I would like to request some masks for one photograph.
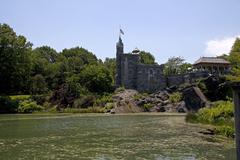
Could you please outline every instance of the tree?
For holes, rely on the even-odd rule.
[[[76,47],[74,48],[68,49],[64,49],[60,54],[64,56],[67,60],[70,72],[79,73],[84,66],[85,65],[92,64],[96,64],[98,63],[98,59],[97,58],[94,54],[83,48]]]
[[[180,72],[178,73],[182,74],[187,73],[192,70],[192,64],[185,62],[184,64],[183,62],[181,66],[180,64]]]
[[[57,105],[57,109],[63,108],[72,107],[75,100],[76,99],[80,97],[82,95],[86,94],[87,92],[84,86],[83,88],[80,83],[80,79],[79,75],[73,75],[69,77],[68,76],[65,83],[59,86],[59,88],[54,91],[50,99],[50,100],[53,104]]]
[[[184,63],[185,60],[183,58],[179,57],[172,57],[168,59],[167,63],[164,64],[164,74],[168,76],[169,75],[173,75],[187,73],[191,67],[192,65],[188,63]]]
[[[31,93],[35,95],[37,94],[41,94],[46,93],[48,89],[47,86],[47,85],[44,78],[41,74],[38,74],[33,77],[32,78]]]
[[[141,50],[139,54],[140,56],[140,62],[144,64],[156,64],[154,56],[149,52],[142,51]]]
[[[55,63],[57,59],[58,55],[57,51],[54,49],[48,46],[41,46],[43,47],[38,47],[33,51],[35,55],[36,54],[39,58],[42,58],[46,60],[50,63]]]
[[[228,59],[231,63],[233,66],[234,67],[238,67],[240,63],[240,40],[238,37],[235,41],[235,43],[233,45],[229,55]]]
[[[116,58],[106,58],[104,62],[104,67],[105,65],[106,69],[107,67],[110,72],[111,76],[113,80],[115,79],[116,71]]]
[[[20,35],[18,37],[16,34],[7,24],[0,24],[0,65],[0,93],[5,94],[7,94],[12,93],[10,94],[24,93],[28,92],[29,88],[30,77],[31,63],[30,57],[31,49],[32,44],[31,43],[27,41],[25,37]]]
[[[101,94],[105,92],[110,92],[112,88],[112,82],[113,80],[110,74],[110,72],[105,66],[101,65],[86,65],[80,74],[81,78],[81,84],[85,86],[90,92],[98,93]]]
[[[229,55],[227,59],[229,62],[230,60],[231,66],[231,75],[227,76],[228,81],[229,80],[234,80],[235,82],[235,80],[239,81],[240,79],[240,39],[238,38],[236,38],[235,43],[233,45]]]

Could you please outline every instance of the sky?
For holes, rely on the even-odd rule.
[[[124,50],[126,53],[130,52],[135,48],[152,53],[159,64],[164,63],[171,57],[178,56],[184,58],[187,62],[192,63],[202,56],[214,56],[229,52],[236,37],[240,37],[240,0],[1,0],[0,15],[0,23],[6,23],[10,25],[18,35],[23,35],[32,43],[34,48],[45,45],[49,46],[60,52],[63,48],[70,48],[78,46],[85,48],[90,51],[103,60],[107,57],[115,57],[116,51],[116,43],[118,40],[120,25],[125,34],[122,37],[124,45]]]

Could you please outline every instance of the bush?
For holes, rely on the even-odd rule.
[[[234,131],[235,133],[234,127],[230,126],[222,125],[224,126],[219,126],[214,129],[214,131],[215,133],[223,135],[230,138],[234,138]]]
[[[193,113],[188,113],[186,117],[186,121],[189,122],[194,123],[198,122],[198,119],[197,114]]]
[[[31,101],[29,101],[25,100],[27,101],[22,101],[19,103],[18,112],[23,113],[30,113],[38,111],[42,111],[43,109],[44,108],[38,105],[36,104],[38,103]]]
[[[95,96],[91,95],[85,95],[87,96],[83,96],[80,98],[75,100],[73,106],[73,108],[85,108],[92,107],[94,104],[96,100]]]
[[[212,107],[210,108],[203,108],[199,110],[198,115],[198,120],[204,122],[213,124],[220,123],[226,123],[227,121],[231,121],[231,120],[233,116],[233,106],[232,102],[228,101],[216,101],[218,102],[214,102]]]
[[[42,105],[46,102],[48,98],[47,95],[32,95],[31,98],[34,102],[35,100],[38,105]]]
[[[176,103],[181,101],[183,97],[181,93],[179,92],[175,92],[171,94],[170,93],[169,100],[171,103]]]
[[[96,99],[96,101],[94,105],[95,106],[103,107],[108,103],[109,103],[113,102],[112,95],[104,95],[100,97],[101,98]]]
[[[148,111],[146,112],[150,111],[150,109],[154,106],[152,104],[148,103],[143,105],[144,111]]]
[[[0,96],[0,113],[16,113],[17,111],[18,106],[17,102],[6,96]]]
[[[9,97],[11,98],[9,99],[19,102],[19,101],[30,100],[31,98],[31,96],[29,95],[13,95]]]
[[[104,106],[103,110],[104,112],[108,112],[112,109],[114,108],[114,103],[108,103]]]
[[[198,123],[210,124],[216,126],[216,127],[214,130],[215,133],[223,135],[229,137],[234,137],[234,127],[233,116],[234,118],[233,109],[233,103],[230,101],[216,101],[218,102],[214,102],[211,107],[207,108],[203,108],[198,111],[198,113],[188,113],[187,117],[186,115],[186,120],[187,122]]]

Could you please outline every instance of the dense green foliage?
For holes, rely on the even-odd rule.
[[[39,105],[44,105],[48,108],[54,107],[58,110],[69,107],[84,107],[88,100],[89,106],[94,105],[96,100],[106,93],[111,93],[113,90],[115,72],[116,60],[107,58],[104,63],[96,57],[93,53],[81,47],[76,47],[68,49],[65,49],[58,53],[56,50],[48,46],[38,47],[32,50],[32,44],[23,36],[19,36],[6,24],[0,24],[0,95],[14,95],[18,94],[27,95],[31,94],[31,98],[23,100],[15,97],[11,98],[5,96],[1,97],[1,101],[0,112],[33,112],[39,110]],[[8,105],[10,109],[6,109]],[[92,102],[90,104],[90,98]]]
[[[239,66],[240,62],[240,40],[238,37],[235,41],[234,45],[233,45],[231,50],[229,56],[228,56],[225,58],[231,62],[231,75],[228,75],[227,78],[228,80],[235,81],[240,81],[240,64]]]
[[[154,56],[149,52],[141,51],[139,52],[140,58],[140,62],[144,64],[156,64]]]
[[[21,113],[29,113],[38,112],[43,110],[43,107],[39,106],[41,105],[36,105],[38,104],[34,101],[30,101],[26,100],[27,101],[23,101],[19,102],[18,112]]]
[[[12,93],[16,94],[17,93],[26,92],[29,90],[29,86],[31,69],[31,61],[30,57],[31,51],[31,43],[27,42],[26,38],[23,36],[17,36],[13,29],[11,28],[6,24],[0,24],[0,65],[0,93]]]
[[[9,97],[5,96],[0,96],[0,113],[13,113],[17,112],[18,107],[18,103],[15,101],[10,99]]]
[[[215,132],[218,133],[222,134],[229,137],[233,137],[234,136],[234,132],[233,117],[234,117],[233,112],[233,106],[232,102],[228,101],[216,101],[218,102],[214,102],[212,106],[209,108],[204,108],[199,110],[198,113],[189,113],[186,118],[187,121],[192,122],[199,123],[210,124],[216,126],[215,128]]]
[[[106,58],[104,62],[104,66],[107,68],[108,68],[109,71],[112,78],[114,78],[112,79],[115,80],[116,70],[116,59],[114,58]],[[113,81],[113,85],[114,83],[114,81]]]
[[[91,92],[100,93],[98,94],[111,91],[112,88],[111,87],[113,79],[111,76],[110,71],[105,66],[101,65],[87,65],[82,69],[80,77],[81,77],[81,83]]]
[[[184,62],[185,60],[183,58],[179,57],[171,57],[173,58],[169,58],[168,60],[164,65],[164,69],[163,71],[166,76],[171,75],[182,74],[186,73],[190,71],[192,67],[193,66],[189,63]]]

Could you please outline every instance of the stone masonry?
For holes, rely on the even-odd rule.
[[[160,65],[154,64],[155,65],[144,64],[140,63],[140,55],[138,54],[139,50],[135,50],[131,53],[124,53],[124,45],[122,41],[121,37],[119,37],[119,40],[116,45],[116,51],[117,49],[116,56],[116,87],[124,86],[127,89],[133,89],[137,90],[141,92],[145,91],[149,92],[153,92],[164,89],[165,88],[170,86],[179,85],[183,83],[190,83],[195,79],[208,76],[208,75],[209,74],[197,72],[199,73],[191,73],[187,74],[177,75],[166,77],[163,75],[163,71],[164,65]]]

